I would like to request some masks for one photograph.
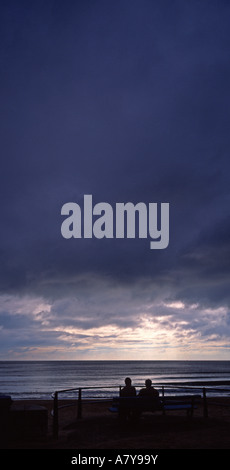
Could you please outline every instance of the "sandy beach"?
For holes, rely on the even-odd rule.
[[[59,410],[59,438],[53,438],[53,418],[51,413],[53,406],[53,401],[40,401],[14,402],[13,405],[38,405],[46,407],[48,414],[48,427],[46,435],[34,436],[32,430],[28,435],[24,435],[19,429],[14,431],[14,436],[10,432],[6,443],[1,443],[1,449],[106,449],[230,449],[230,398],[208,398],[208,418],[204,419],[202,405],[195,409],[193,418],[188,418],[185,411],[177,411],[169,412],[164,415],[160,412],[150,413],[144,413],[138,423],[120,423],[116,414],[109,412],[109,402],[91,403],[83,403],[81,419],[77,419],[77,406],[66,407]]]

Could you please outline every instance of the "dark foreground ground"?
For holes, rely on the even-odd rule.
[[[195,410],[193,418],[187,418],[185,411],[170,412],[164,416],[160,412],[143,414],[139,422],[123,424],[119,423],[117,416],[109,411],[109,403],[83,403],[82,418],[77,420],[77,407],[62,408],[59,412],[59,436],[57,440],[53,436],[53,419],[51,413],[53,406],[53,401],[39,401],[26,403],[45,406],[48,410],[48,430],[46,435],[40,436],[34,436],[33,429],[26,436],[22,428],[15,430],[13,434],[9,433],[8,439],[1,442],[1,449],[133,449],[230,449],[230,398],[216,398],[208,400],[208,418],[204,419],[202,406]]]

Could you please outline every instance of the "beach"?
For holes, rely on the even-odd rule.
[[[208,402],[208,417],[204,419],[202,403],[195,411],[193,417],[187,417],[184,410],[168,412],[164,415],[159,411],[152,413],[143,413],[139,422],[135,423],[120,423],[116,414],[109,411],[110,404],[107,400],[96,403],[82,402],[82,417],[78,420],[77,413],[77,400],[76,405],[59,409],[59,431],[58,438],[54,438],[53,431],[53,418],[52,414],[53,400],[21,400],[12,402],[14,407],[42,406],[47,410],[48,422],[46,435],[34,435],[32,426],[27,436],[22,429],[14,430],[13,436],[10,431],[6,442],[1,442],[1,449],[99,449],[211,449],[230,449],[230,397],[209,397]],[[58,404],[69,404],[68,399]]]

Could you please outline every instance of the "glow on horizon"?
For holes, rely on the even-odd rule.
[[[78,360],[104,360],[109,359],[114,360],[135,359],[151,360],[228,359],[230,347],[226,330],[228,311],[223,305],[217,308],[202,308],[196,305],[186,306],[182,301],[164,302],[153,304],[147,304],[139,311],[134,323],[126,326],[116,324],[117,318],[105,319],[103,325],[96,325],[96,320],[94,319],[95,326],[90,326],[91,316],[88,316],[89,326],[81,327],[73,323],[75,319],[69,304],[60,304],[66,306],[66,314],[61,317],[55,307],[42,299],[18,298],[2,296],[1,301],[1,310],[7,310],[13,324],[17,325],[17,318],[24,320],[20,328],[0,324],[1,344],[0,360]],[[78,322],[85,321],[84,313],[77,315]]]

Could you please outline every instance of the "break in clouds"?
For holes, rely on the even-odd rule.
[[[229,130],[229,24],[230,8],[226,2],[167,2],[163,5],[156,2],[66,2],[25,3],[11,0],[2,6],[0,17],[2,37],[0,54],[3,68],[1,79],[1,105],[4,118],[1,124],[1,154],[0,309],[1,358],[71,358],[159,358],[227,358],[229,347],[229,232]],[[62,222],[61,207],[69,200],[83,207],[85,194],[92,194],[95,205],[105,200],[112,208],[117,203],[170,203],[169,244],[164,250],[150,250],[150,239],[89,238],[63,239],[60,230]]]

